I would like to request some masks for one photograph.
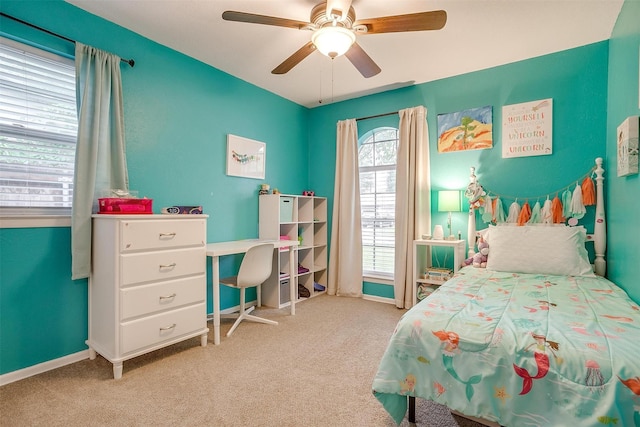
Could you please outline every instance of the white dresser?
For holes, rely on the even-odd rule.
[[[118,379],[122,377],[123,361],[186,339],[201,336],[201,346],[207,345],[206,286],[206,215],[98,215],[93,215],[93,238],[92,271],[89,283],[89,323],[87,343],[92,361],[99,354],[112,363],[114,378]]]

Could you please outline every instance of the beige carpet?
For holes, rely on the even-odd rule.
[[[214,346],[211,326],[208,346],[202,348],[197,338],[124,362],[123,378],[118,381],[112,380],[112,365],[104,359],[86,360],[0,387],[0,425],[5,426],[347,426],[380,426],[393,427],[394,423],[371,393],[371,385],[377,366],[396,323],[404,312],[391,305],[356,299],[323,295],[298,304],[295,316],[288,316],[288,310],[260,309],[257,314],[279,321],[277,326],[243,322],[229,339],[224,335],[233,322],[223,319],[221,346]],[[418,426],[450,427],[455,426],[475,427],[481,425],[465,419],[451,416],[445,407],[418,400],[417,410]],[[402,426],[411,425],[404,419]]]

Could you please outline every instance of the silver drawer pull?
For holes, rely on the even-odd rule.
[[[174,263],[170,263],[172,264],[160,264],[159,267],[161,269],[173,268],[178,264]]]
[[[167,238],[171,238],[175,237],[177,233],[173,232],[171,233],[159,233],[159,237],[160,239]]]
[[[169,326],[161,327],[160,326],[160,331],[165,331],[173,329],[177,326],[176,325],[175,323]]]
[[[166,300],[168,299],[172,299],[176,297],[176,293],[173,293],[173,294],[166,296],[159,296],[160,301]]]

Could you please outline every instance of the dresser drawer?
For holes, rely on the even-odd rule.
[[[204,239],[206,235],[206,223],[204,219],[198,220],[171,219],[169,220],[153,220],[123,221],[121,227],[121,244],[120,251],[125,252],[171,248],[189,246],[205,246]]]
[[[205,303],[178,309],[168,312],[125,323],[121,325],[121,353],[125,354],[129,352],[134,351],[173,339],[178,338],[183,335],[206,328],[206,312]]]
[[[197,276],[122,289],[120,291],[120,308],[121,320],[123,320],[168,310],[178,307],[205,301],[206,295],[206,280],[204,274]]]
[[[121,282],[122,286],[145,282],[149,282],[161,280],[166,280],[189,275],[204,274],[206,266],[206,252],[201,248],[191,248],[189,249],[179,249],[175,250],[121,255]]]

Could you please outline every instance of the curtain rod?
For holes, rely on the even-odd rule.
[[[366,120],[376,118],[393,115],[398,114],[397,110],[396,112],[391,112],[385,113],[369,116],[358,118],[354,119],[357,121]]]
[[[30,27],[49,34],[64,40],[75,44],[76,41],[48,30],[30,23],[14,17],[6,14],[0,11],[0,15],[2,16],[23,24]],[[136,62],[132,59],[127,60],[127,59],[120,58],[121,61],[127,63],[133,68]]]

